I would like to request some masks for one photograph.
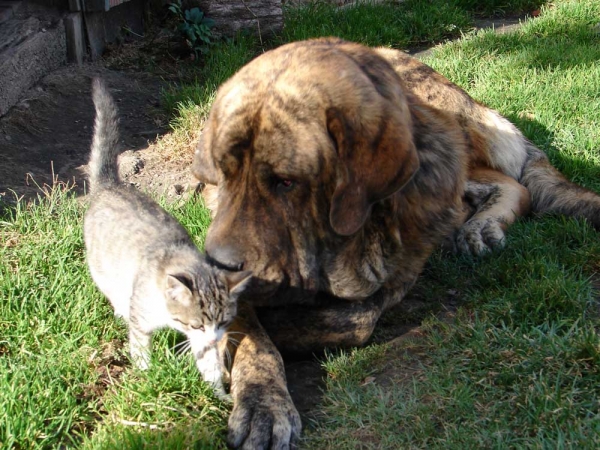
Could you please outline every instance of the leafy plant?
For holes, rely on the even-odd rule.
[[[211,43],[212,33],[211,29],[216,24],[213,20],[205,16],[203,11],[196,7],[184,10],[182,6],[182,0],[178,0],[169,5],[169,9],[177,18],[179,22],[176,29],[181,35],[194,54],[196,58],[201,54],[206,54]]]

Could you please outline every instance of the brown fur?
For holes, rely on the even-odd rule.
[[[193,174],[207,185],[204,192],[215,216],[206,240],[206,251],[216,264],[233,269],[248,269],[254,273],[253,296],[248,298],[260,321],[244,319],[246,337],[238,349],[232,374],[235,408],[230,420],[230,443],[235,446],[277,445],[298,434],[301,428],[285,386],[285,377],[272,343],[281,350],[308,351],[325,346],[362,344],[368,339],[381,312],[400,301],[415,281],[432,250],[448,240],[457,250],[478,254],[503,244],[506,228],[518,217],[529,212],[560,212],[587,218],[600,226],[600,197],[566,181],[508,120],[478,102],[429,67],[399,51],[369,48],[331,38],[293,43],[265,53],[248,64],[220,88],[192,165]]]

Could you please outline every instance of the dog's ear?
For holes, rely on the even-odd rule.
[[[328,132],[334,141],[340,163],[337,169],[337,184],[331,200],[330,223],[336,234],[347,236],[354,234],[363,226],[369,215],[373,204],[391,195],[403,187],[411,178],[419,167],[419,161],[412,135],[407,105],[392,105],[388,104],[387,111],[381,111],[378,117],[353,117],[337,108],[330,108],[327,112],[327,122]],[[354,115],[360,115],[360,111]]]
[[[211,128],[209,123],[210,119],[203,131],[195,151],[191,169],[192,173],[197,180],[206,184],[216,185],[218,180],[217,170],[211,153],[212,137]]]

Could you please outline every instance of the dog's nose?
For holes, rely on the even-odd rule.
[[[205,251],[208,258],[212,263],[219,267],[232,271],[239,271],[243,270],[244,262],[241,255],[234,247],[225,245],[211,245],[212,241],[207,240],[205,244]]]

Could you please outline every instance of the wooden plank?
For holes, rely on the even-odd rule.
[[[283,17],[281,0],[199,0],[199,7],[207,16],[215,21],[214,33],[218,35],[232,36],[241,30],[248,30],[256,34],[264,36],[279,32],[283,26]]]

